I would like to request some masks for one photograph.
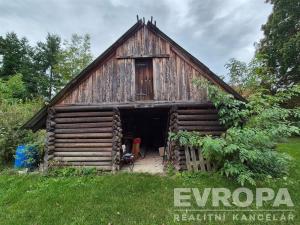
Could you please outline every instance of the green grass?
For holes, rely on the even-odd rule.
[[[227,187],[234,191],[239,185],[224,178],[217,174],[206,174],[202,173],[192,178],[179,175],[173,177],[146,175],[148,174],[123,174],[96,176],[74,177],[47,177],[39,175],[19,175],[3,172],[0,176],[0,224],[32,225],[77,224],[87,225],[92,224],[107,224],[111,223],[115,225],[134,224],[213,224],[267,224],[264,222],[240,222],[230,220],[226,222],[174,222],[173,191],[174,187],[196,187],[202,190],[206,188]],[[270,179],[259,183],[258,187],[271,187],[276,190],[282,187],[287,187],[295,205],[296,220],[292,223],[282,222],[269,222],[268,224],[300,224],[300,197],[299,193],[300,171],[300,138],[295,138],[278,146],[278,150],[289,154],[293,159],[290,174],[286,179]],[[272,209],[267,204],[265,209]],[[254,205],[250,208],[255,209]]]

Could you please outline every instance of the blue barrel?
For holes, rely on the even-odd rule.
[[[20,145],[19,145],[16,150],[15,163],[15,168],[27,168],[32,169],[38,166],[38,153],[35,147],[34,146]]]

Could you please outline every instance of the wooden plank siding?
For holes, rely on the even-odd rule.
[[[199,101],[203,102],[207,101],[207,94],[206,90],[197,90],[192,83],[193,79],[198,78],[204,78],[205,74],[195,65],[189,62],[174,46],[148,29],[147,26],[143,26],[123,43],[108,59],[94,70],[78,85],[70,91],[65,94],[63,98],[59,101],[57,105],[72,104],[95,104],[109,102],[132,102],[137,101],[135,91],[135,58],[142,57],[152,58],[153,62],[153,86],[154,96],[153,100],[158,101]]]

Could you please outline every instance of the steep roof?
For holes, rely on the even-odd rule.
[[[138,20],[137,22],[114,43],[105,51],[75,77],[60,91],[52,98],[50,102],[46,105],[39,111],[27,122],[23,126],[23,128],[31,129],[35,131],[41,128],[45,127],[46,118],[47,114],[47,109],[52,106],[59,102],[67,92],[78,85],[94,68],[100,64],[118,48],[122,44],[138,30],[143,26],[145,26],[154,33],[166,40],[173,46],[178,49],[190,60],[195,64],[204,72],[208,75],[208,79],[216,83],[226,91],[231,94],[237,99],[245,101],[243,97],[221,79],[206,66],[179,45],[149,21],[145,24],[142,20]]]

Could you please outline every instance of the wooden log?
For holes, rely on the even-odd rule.
[[[200,126],[202,125],[207,126],[211,125],[212,126],[220,126],[220,122],[216,120],[214,122],[214,120],[212,121],[178,121],[178,125],[181,126]]]
[[[220,126],[179,126],[178,128],[179,130],[183,130],[192,131],[192,130],[197,131],[225,131],[225,128]]]
[[[55,129],[55,133],[58,134],[62,134],[67,133],[65,134],[80,133],[104,133],[111,132],[114,130],[110,127],[106,128],[89,128],[73,129]]]
[[[100,139],[96,138],[98,139],[57,139],[56,138],[55,143],[108,143],[112,142],[113,139],[111,138],[104,139]]]
[[[112,138],[112,133],[82,133],[78,134],[55,134],[55,137],[58,138]]]
[[[78,123],[62,124],[56,124],[55,127],[56,128],[68,129],[68,128],[72,129],[73,128],[96,128],[100,127],[98,128],[105,127],[112,127],[113,125],[113,123],[111,122],[103,122],[99,123]]]
[[[210,114],[206,115],[179,115],[178,118],[179,121],[184,120],[194,121],[203,120],[203,121],[210,120],[218,120],[218,115]]]
[[[114,119],[111,117],[75,117],[73,118],[56,118],[53,120],[57,123],[72,123],[89,122],[110,122]]]
[[[83,162],[87,161],[89,162],[96,161],[98,162],[107,161],[111,162],[112,158],[111,156],[99,157],[81,157],[83,156],[77,157],[66,157],[54,156],[53,160],[54,159],[56,161],[60,161],[77,162]]]
[[[219,112],[215,109],[186,109],[182,110],[178,110],[179,115],[193,115],[208,114],[216,114]]]
[[[70,118],[79,117],[104,117],[102,116],[106,117],[109,116],[109,117],[114,115],[115,114],[111,111],[106,111],[102,112],[78,112],[62,113],[58,113],[54,116],[57,118],[61,118],[72,117]]]
[[[98,147],[96,148],[88,147],[82,148],[84,147],[78,148],[79,147],[74,148],[64,147],[65,148],[60,147],[55,149],[55,152],[84,152],[82,151],[91,152],[110,152],[112,151],[112,147]]]
[[[111,170],[111,163],[107,162],[59,162],[58,165],[74,167],[78,168],[82,167],[87,168],[91,168],[102,169]]]
[[[107,142],[109,143],[57,143],[55,144],[55,148],[60,147],[64,147],[62,148],[66,147],[73,148],[79,147],[77,148],[84,147],[95,147],[93,148],[102,147],[112,147],[112,143],[110,142],[111,143]]]
[[[54,152],[54,157],[58,156],[63,157],[70,157],[68,156],[77,157],[92,157],[90,156],[97,157],[111,157],[111,152]]]

